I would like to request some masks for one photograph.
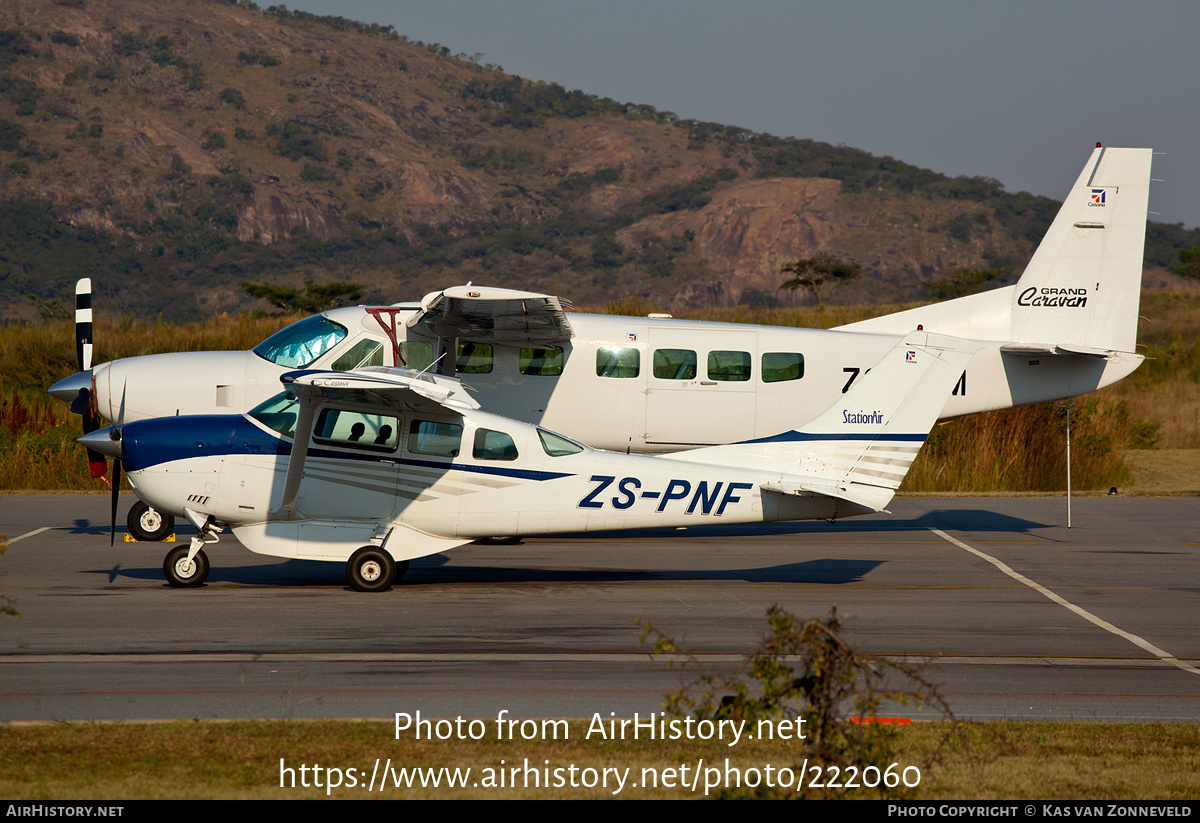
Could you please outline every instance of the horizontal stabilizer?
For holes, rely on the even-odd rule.
[[[670,455],[664,459],[742,466],[777,472],[778,476],[759,485],[765,492],[786,495],[817,495],[847,501],[870,511],[883,511],[902,482],[973,354],[984,346],[978,342],[924,332],[911,332],[855,383],[839,401],[800,429],[742,443],[701,449]]]
[[[1113,355],[1113,350],[1099,349],[1072,343],[1060,344],[1042,344],[1013,343],[1000,346],[1002,352],[1026,356],[1087,356],[1108,359]]]
[[[845,500],[873,511],[889,513],[885,507],[893,496],[891,492],[872,487],[845,484],[840,486],[812,483],[795,483],[779,481],[761,484],[762,490],[787,495],[802,495],[821,496]]]

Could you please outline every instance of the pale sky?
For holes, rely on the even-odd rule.
[[[714,0],[491,0],[298,0],[287,7],[390,25],[413,40],[435,42],[532,80],[545,80],[622,102],[644,103],[689,118],[740,126],[755,131],[845,144],[946,174],[995,177],[1008,189],[1063,198],[1096,143],[1156,150],[1150,204],[1153,219],[1200,227],[1200,160],[1192,155],[1200,133],[1196,83],[1200,80],[1200,2],[1177,0],[1059,2],[942,0],[911,2],[742,0],[737,3]]]

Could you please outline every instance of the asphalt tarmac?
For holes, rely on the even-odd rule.
[[[579,717],[643,714],[660,710],[662,696],[700,673],[695,665],[671,668],[639,641],[639,622],[669,633],[718,672],[731,671],[764,635],[767,609],[775,603],[803,617],[826,617],[835,606],[846,638],[857,651],[888,656],[918,667],[962,719],[1197,720],[1200,716],[1200,498],[1077,498],[1069,531],[1063,498],[899,498],[889,514],[844,521],[529,539],[512,546],[473,545],[414,562],[405,580],[386,593],[364,594],[349,589],[342,565],[256,556],[228,536],[207,552],[213,567],[205,587],[173,590],[161,576],[165,545],[121,543],[130,498],[123,498],[116,547],[109,548],[108,500],[105,496],[0,495],[0,528],[10,543],[0,562],[0,591],[19,617],[0,617],[0,721],[228,718],[392,718],[397,711],[432,717]],[[928,704],[889,711],[912,718],[937,716]]]

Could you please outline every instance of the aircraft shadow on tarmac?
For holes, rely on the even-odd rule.
[[[704,582],[729,581],[758,583],[839,584],[858,582],[885,560],[821,558],[755,568],[721,569],[543,569],[514,566],[455,565],[453,556],[435,555],[413,561],[408,574],[397,587],[416,587],[427,585],[475,583],[507,584],[608,583],[694,581]],[[301,559],[244,566],[215,566],[211,569],[206,586],[225,584],[289,587],[327,586],[348,590],[342,565]],[[85,574],[105,575],[110,583],[120,579],[142,580],[167,586],[158,567],[122,568],[118,564],[115,568],[83,570]]]
[[[834,536],[847,533],[927,531],[931,528],[980,532],[1029,533],[1037,529],[1055,528],[1058,524],[1044,523],[981,509],[944,509],[925,513],[915,518],[878,517],[843,520],[832,523],[825,521],[810,521],[697,526],[685,529],[654,529],[614,532],[599,532],[552,538],[567,541],[573,540],[618,539],[622,536],[634,536],[642,538],[660,537],[666,539],[677,539],[681,536],[698,537],[725,537],[767,535],[795,535],[828,534]]]
[[[1054,528],[1057,524],[1040,522],[982,509],[942,509],[924,513],[919,517],[906,519],[891,517],[843,520],[832,523],[825,521],[808,521],[695,526],[684,529],[667,528],[585,533],[536,539],[550,539],[558,541],[608,539],[627,537],[676,539],[682,536],[706,536],[719,537],[796,534],[927,531],[932,528],[984,532],[1028,533],[1037,529]],[[110,524],[93,524],[87,519],[77,519],[68,534],[108,536]],[[178,542],[186,542],[196,531],[188,526],[177,528]],[[117,534],[124,536],[126,530],[118,528]]]
[[[758,568],[724,569],[528,569],[529,557],[514,560],[515,566],[456,565],[453,555],[438,555],[413,560],[409,574],[398,586],[414,586],[451,583],[596,583],[736,580],[750,582],[841,584],[859,581],[885,560],[849,559],[815,559]],[[539,541],[565,543],[632,538],[655,541],[661,538],[664,551],[673,543],[682,546],[688,538],[726,538],[794,535],[799,537],[826,534],[833,538],[845,534],[925,532],[932,528],[978,532],[1026,533],[1055,526],[982,509],[947,509],[923,513],[920,517],[840,521],[836,523],[808,522],[699,526],[684,530],[664,529],[593,533],[533,539],[524,551],[537,554]],[[250,585],[347,587],[342,564],[300,560],[275,562],[263,557],[260,562],[237,566],[214,563],[208,579],[209,584],[228,583]],[[110,583],[120,578],[156,581],[165,587],[160,566],[125,568],[93,569],[85,573],[105,575]],[[92,527],[87,520],[77,520],[73,533],[108,533],[108,525]],[[581,559],[586,550],[582,544],[572,554]],[[178,533],[180,544],[186,541],[185,529]],[[155,544],[142,544],[149,550]]]

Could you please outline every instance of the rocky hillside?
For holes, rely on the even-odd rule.
[[[840,293],[843,300],[921,298],[920,284],[962,266],[1023,265],[1058,205],[1046,198],[1006,193],[991,179],[953,179],[853,149],[753,133],[528,81],[379,26],[213,0],[5,0],[0,10],[0,313],[30,320],[66,298],[76,277],[92,275],[102,299],[126,312],[197,317],[251,306],[239,285],[244,280],[288,285],[343,279],[366,284],[371,300],[410,300],[439,285],[475,282],[552,291],[592,305],[639,293],[661,309],[801,298],[778,290],[780,263],[825,252],[861,264],[867,277]],[[1158,225],[1147,271],[1153,283],[1165,282],[1178,247],[1200,245],[1200,233]]]

